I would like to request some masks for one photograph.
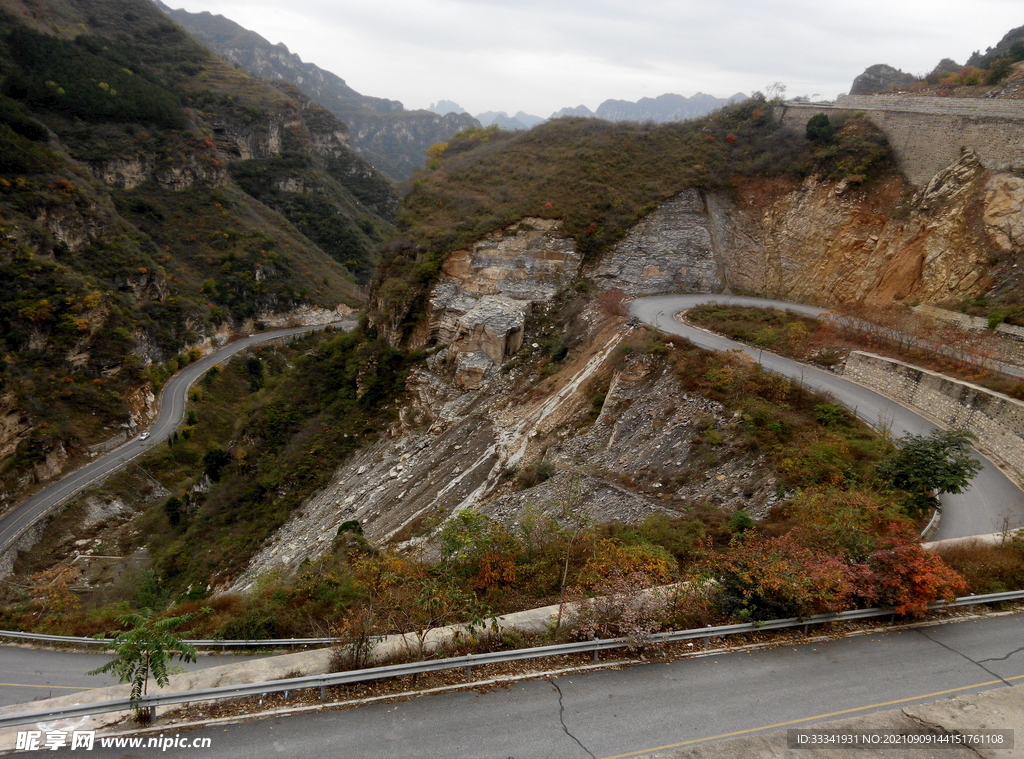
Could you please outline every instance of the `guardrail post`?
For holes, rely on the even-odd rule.
[[[156,706],[149,706],[149,721],[151,724],[156,722],[157,716],[156,710]]]
[[[594,649],[593,654],[593,663],[596,663],[595,664],[599,662],[599,651],[598,649]]]
[[[472,681],[472,665],[467,665],[465,668],[465,678],[467,682]]]
[[[325,703],[327,696],[327,689],[325,685],[321,685],[320,688],[320,701]]]

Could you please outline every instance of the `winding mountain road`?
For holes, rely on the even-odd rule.
[[[159,404],[160,410],[146,440],[133,438],[113,451],[94,460],[42,490],[0,518],[0,555],[7,551],[29,528],[45,516],[57,505],[89,485],[108,476],[169,437],[181,422],[185,413],[187,392],[190,386],[214,365],[219,364],[241,351],[257,344],[322,329],[327,325],[290,328],[250,335],[225,346],[183,369],[166,383],[162,391]],[[354,328],[355,322],[340,322],[330,326],[346,329]]]
[[[395,757],[434,756],[481,758],[572,756],[619,759],[717,739],[848,716],[1018,684],[1024,676],[1020,661],[1021,616],[1003,616],[949,625],[751,651],[743,656],[715,656],[518,683],[490,694],[462,692],[343,711],[207,727],[189,735],[214,739],[204,756],[229,757],[277,754],[318,757],[342,751],[347,756]],[[745,346],[674,320],[676,312],[709,301],[767,305],[818,315],[824,310],[774,301],[708,295],[651,297],[635,300],[630,311],[646,323],[710,349],[743,351],[770,369],[831,394],[871,424],[883,420],[895,434],[925,434],[936,425],[877,393],[835,375]],[[986,467],[966,494],[944,498],[943,537],[990,532],[1002,527],[1002,517],[1024,518],[1024,494],[982,457]],[[188,383],[229,354],[216,354],[196,365],[191,380],[177,377],[174,390],[168,384],[165,413],[153,428],[150,445],[166,439],[182,416]],[[147,447],[134,441],[105,458],[117,467]],[[124,756],[124,749],[96,750],[98,756]],[[168,751],[169,756],[196,754],[184,749]],[[265,340],[302,330],[259,336]],[[239,342],[231,353],[248,346]]]
[[[759,350],[677,321],[673,316],[680,311],[710,302],[780,308],[816,316],[827,313],[827,309],[774,300],[724,295],[695,294],[654,296],[633,300],[629,312],[646,323],[668,333],[680,335],[707,349],[743,351],[767,368],[832,395],[871,425],[887,424],[895,435],[926,434],[938,426],[915,412],[863,386],[814,367]],[[44,489],[0,518],[0,554],[4,553],[24,533],[55,506],[96,481],[116,471],[153,446],[167,439],[184,417],[188,388],[212,366],[253,345],[318,329],[323,327],[300,327],[252,335],[232,343],[189,366],[173,377],[163,388],[159,415],[146,440],[132,439],[110,453],[91,462]],[[942,495],[943,515],[933,538],[942,539],[997,532],[1006,526],[1024,526],[1024,493],[986,457],[975,454],[984,467],[965,493]],[[351,329],[355,322],[345,322],[333,325]]]
[[[816,316],[827,313],[826,309],[773,300],[737,296],[700,294],[655,296],[636,299],[631,303],[630,313],[642,321],[667,333],[680,335],[701,347],[716,350],[741,350],[765,367],[817,390],[827,392],[869,424],[876,426],[886,424],[895,436],[926,434],[939,427],[918,413],[861,385],[825,371],[748,346],[678,321],[673,317],[677,312],[710,302],[778,308]],[[940,522],[932,538],[936,540],[999,532],[1008,524],[1012,527],[1024,527],[1024,493],[1008,477],[983,455],[974,452],[983,467],[967,491],[959,495],[945,494],[941,497],[943,507]]]

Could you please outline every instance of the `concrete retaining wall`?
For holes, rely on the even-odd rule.
[[[1024,482],[1024,403],[999,393],[895,360],[864,352],[851,352],[844,375],[891,398],[921,411],[951,428],[968,430],[978,436],[977,447],[997,462],[1019,483]]]

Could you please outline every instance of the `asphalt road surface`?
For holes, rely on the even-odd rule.
[[[148,439],[141,441],[136,437],[113,451],[96,459],[41,491],[0,518],[0,554],[31,525],[59,503],[92,483],[109,475],[152,447],[166,440],[182,421],[185,412],[187,392],[190,386],[214,365],[249,347],[264,342],[324,328],[317,326],[278,330],[251,335],[229,344],[182,370],[166,383],[161,394],[159,415],[150,430]],[[332,326],[349,330],[356,322],[342,322]]]
[[[871,425],[888,424],[894,436],[926,434],[938,427],[919,414],[865,387],[822,370],[754,348],[676,321],[674,313],[708,302],[715,302],[781,308],[816,316],[825,313],[826,309],[771,300],[722,295],[670,295],[637,299],[630,305],[631,314],[662,331],[683,336],[701,347],[717,350],[741,350],[766,367],[815,389],[826,391]],[[945,494],[941,497],[943,508],[938,528],[931,537],[935,540],[998,532],[1008,523],[1010,527],[1024,527],[1024,492],[984,456],[974,453],[984,467],[965,492],[959,495]]]
[[[85,673],[105,665],[111,658],[110,654],[44,650],[27,647],[5,645],[0,650],[0,706],[19,704],[47,698],[60,696],[85,689],[105,687],[118,684],[117,678],[109,675],[90,676]],[[200,655],[195,663],[174,663],[187,671],[209,668],[238,662],[238,656],[230,654]]]
[[[489,692],[462,692],[416,698],[405,702],[207,727],[181,736],[210,739],[210,749],[168,749],[162,756],[211,758],[284,756],[290,759],[407,759],[586,759],[642,755],[660,747],[688,745],[733,734],[794,727],[1024,683],[1024,618],[1004,616],[918,629],[631,667],[522,683]],[[113,757],[157,755],[159,749],[101,749],[98,744],[90,756]],[[76,756],[74,751],[49,752],[49,756]],[[994,722],[992,728],[1020,728]],[[173,725],[164,734],[174,736]]]

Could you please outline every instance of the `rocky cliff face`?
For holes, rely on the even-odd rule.
[[[462,388],[473,389],[522,346],[527,313],[531,307],[552,301],[558,289],[571,282],[578,272],[580,259],[572,242],[560,235],[561,222],[529,217],[504,230],[487,236],[469,249],[454,252],[445,263],[442,277],[432,292],[428,314],[412,342],[417,347],[449,345],[447,359],[456,369],[456,383]]]
[[[798,192],[788,193],[769,204],[758,221],[764,232],[761,250],[751,250],[731,269],[745,271],[751,289],[794,299],[820,303],[867,302],[882,304],[905,301],[955,304],[988,290],[1001,278],[990,270],[995,238],[1020,218],[1021,205],[1013,199],[1012,181],[991,176],[969,150],[954,164],[937,174],[923,190],[908,196],[906,187],[878,187],[872,193],[858,192],[843,184],[830,185],[808,180]]]
[[[747,508],[757,515],[775,500],[776,479],[758,455],[726,447],[711,457],[699,452],[703,431],[718,428],[725,437],[736,421],[716,403],[683,391],[664,357],[623,353],[618,348],[631,329],[590,309],[582,316],[586,326],[585,348],[562,371],[527,393],[520,369],[493,375],[478,389],[466,390],[458,386],[443,350],[409,381],[414,396],[389,436],[356,453],[338,469],[331,483],[292,517],[251,561],[247,570],[229,589],[236,592],[250,589],[260,574],[276,569],[290,570],[328,550],[341,523],[356,519],[371,542],[408,541],[414,543],[460,509],[472,508],[514,525],[527,511],[552,518],[595,521],[640,520],[651,514],[677,514],[686,503],[708,502],[732,509]],[[529,474],[547,466],[551,477],[532,487]]]
[[[1020,253],[1024,220],[1024,181],[1013,175],[987,172],[970,150],[915,194],[894,176],[865,191],[843,182],[833,183],[811,177],[798,185],[748,183],[737,198],[691,190],[666,203],[635,228],[596,269],[596,276],[632,294],[662,292],[717,292],[729,288],[816,304],[917,302],[955,304],[997,285],[1005,290],[1014,279],[1013,265]]]
[[[605,258],[595,272],[598,278],[631,294],[665,292],[719,292],[726,286],[722,252],[728,247],[715,235],[723,233],[725,225],[715,223],[713,207],[718,200],[696,190],[687,190],[663,205],[639,224]]]
[[[406,111],[400,101],[362,95],[348,86],[342,78],[311,63],[305,62],[283,44],[273,45],[262,37],[219,15],[173,10],[159,2],[162,10],[210,50],[251,74],[264,79],[291,83],[346,123],[351,128],[351,146],[376,168],[397,180],[405,180],[424,163],[427,148],[434,143],[443,142],[457,132],[481,124],[467,114],[451,113],[443,116],[423,110]]]

